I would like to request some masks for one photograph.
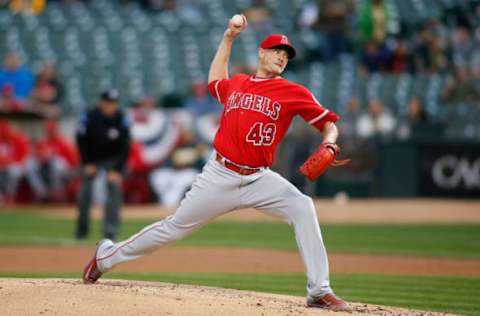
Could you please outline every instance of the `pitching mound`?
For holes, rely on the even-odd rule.
[[[273,316],[294,315],[341,315],[344,314],[306,308],[304,299],[300,297],[287,296],[207,287],[148,282],[105,280],[96,285],[84,285],[78,280],[56,279],[0,279],[0,296],[2,300],[0,307],[0,315],[153,315],[240,315],[244,316],[253,315]],[[438,315],[435,314],[397,308],[360,304],[352,304],[354,312],[346,315],[358,314],[371,315]]]

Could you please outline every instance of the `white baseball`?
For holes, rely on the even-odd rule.
[[[239,27],[243,25],[244,23],[244,19],[241,15],[237,14],[235,15],[234,15],[231,19],[234,25],[234,26]]]

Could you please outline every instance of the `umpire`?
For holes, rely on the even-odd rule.
[[[76,135],[77,145],[79,149],[82,163],[82,181],[77,201],[79,213],[76,234],[76,238],[80,240],[87,238],[89,230],[89,215],[92,202],[92,189],[95,176],[102,170],[106,171],[107,189],[107,196],[104,213],[103,232],[105,238],[116,240],[119,224],[119,211],[122,201],[122,193],[121,189],[122,179],[122,173],[129,154],[130,142],[129,122],[126,116],[118,107],[118,90],[106,90],[101,94],[98,106],[84,114],[80,121]]]

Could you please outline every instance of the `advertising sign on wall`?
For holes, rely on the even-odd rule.
[[[417,150],[418,184],[419,195],[426,196],[471,197],[480,198],[480,144],[431,144],[429,145],[418,145]]]

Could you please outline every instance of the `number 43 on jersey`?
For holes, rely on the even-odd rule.
[[[272,145],[275,137],[276,127],[275,123],[267,123],[265,124],[261,122],[256,122],[250,129],[250,130],[246,137],[246,141],[252,143],[256,146],[268,146]]]

